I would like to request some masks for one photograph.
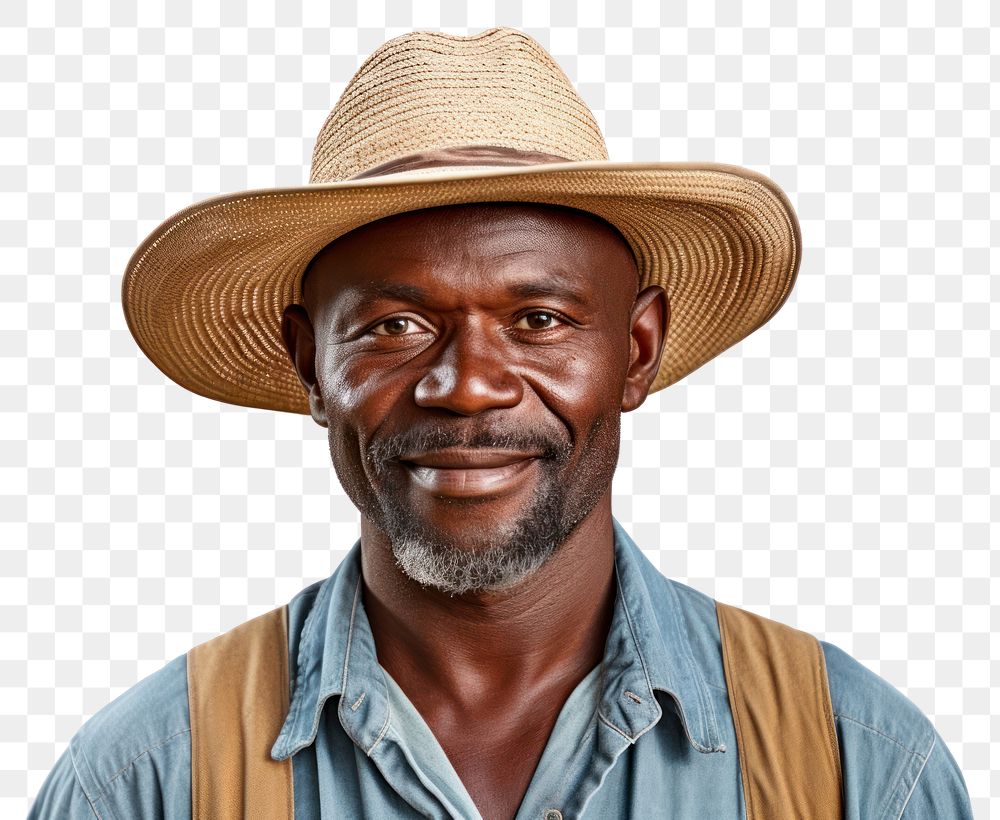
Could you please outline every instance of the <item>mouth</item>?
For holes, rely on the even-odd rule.
[[[499,494],[508,491],[518,484],[523,474],[532,468],[540,458],[540,454],[507,450],[479,449],[461,449],[455,448],[400,456],[398,461],[419,487],[437,496],[470,497]]]

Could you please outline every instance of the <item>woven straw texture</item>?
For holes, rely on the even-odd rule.
[[[351,80],[320,131],[314,151],[310,183],[341,181],[401,155],[460,145],[490,145],[557,155],[570,160],[607,160],[605,141],[593,116],[559,66],[535,40],[516,30],[499,27],[468,38],[431,32],[415,32],[389,41],[374,51]]]
[[[787,298],[800,261],[800,238],[794,213],[780,189],[764,177],[734,166],[607,162],[602,136],[588,109],[544,49],[521,32],[495,28],[470,38],[420,32],[386,42],[362,65],[324,125],[315,148],[310,186],[220,196],[195,205],[164,222],[135,252],[124,274],[123,303],[129,327],[145,353],[168,377],[196,393],[233,404],[306,413],[307,400],[280,338],[283,308],[301,300],[300,279],[308,263],[327,243],[363,224],[404,211],[472,202],[537,202],[571,207],[594,213],[616,226],[632,247],[644,282],[666,288],[672,320],[653,392],[679,380],[766,322]],[[566,157],[571,162],[513,168],[426,169],[351,180],[358,174],[405,154],[462,145],[496,145]]]

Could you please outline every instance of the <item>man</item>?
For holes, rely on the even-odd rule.
[[[786,628],[746,619],[658,573],[612,517],[610,487],[619,447],[619,418],[763,324],[785,300],[798,267],[801,247],[793,211],[772,182],[726,166],[610,164],[596,123],[563,74],[539,45],[516,30],[494,29],[469,38],[417,32],[386,43],[363,64],[319,133],[310,187],[227,196],[194,206],[163,224],[136,252],[126,273],[122,301],[138,343],[166,374],[195,392],[233,403],[307,413],[327,430],[332,460],[343,487],[361,512],[361,539],[332,577],[303,591],[289,604],[171,662],[101,711],[81,729],[43,787],[32,814],[39,817],[601,817],[971,817],[963,776],[935,730],[907,699],[837,649]]]

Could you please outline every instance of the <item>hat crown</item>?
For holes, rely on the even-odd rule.
[[[493,146],[552,155],[571,160],[606,160],[608,156],[604,139],[593,115],[560,67],[538,42],[522,32],[508,28],[494,28],[470,37],[433,32],[412,32],[390,40],[374,51],[353,76],[320,131],[313,154],[310,183],[344,181],[402,156],[460,146]]]

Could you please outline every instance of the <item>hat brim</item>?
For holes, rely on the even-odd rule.
[[[163,222],[137,249],[124,272],[122,298],[127,324],[142,350],[167,377],[199,395],[239,405],[308,414],[308,401],[282,342],[280,329],[285,306],[301,301],[301,276],[309,261],[329,242],[364,224],[402,212],[454,204],[508,201],[560,205],[593,213],[615,226],[632,246],[644,285],[659,284],[665,289],[671,309],[668,335],[652,392],[678,381],[767,322],[787,298],[799,267],[802,246],[795,213],[781,189],[764,176],[739,167],[713,164],[586,161],[522,167],[430,169],[350,181],[222,195],[197,203]]]

